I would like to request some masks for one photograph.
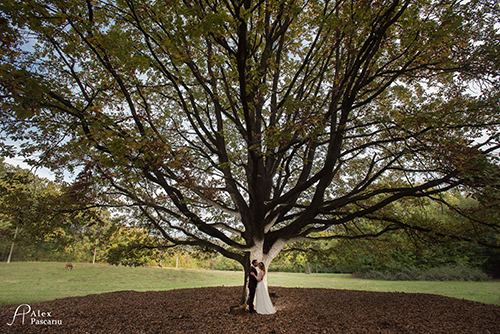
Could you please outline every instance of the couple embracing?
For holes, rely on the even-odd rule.
[[[252,265],[250,269],[250,273],[248,286],[249,290],[249,298],[248,300],[249,310],[251,314],[255,313],[264,314],[273,314],[276,312],[274,308],[270,299],[267,287],[263,280],[266,273],[265,267],[263,262],[259,262],[256,260],[252,260]],[[257,272],[257,266],[259,269]]]

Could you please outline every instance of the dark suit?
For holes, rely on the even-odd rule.
[[[252,272],[256,275],[257,275],[257,271],[253,265],[252,265],[250,269],[249,282],[248,280],[249,296],[248,301],[249,309],[250,313],[251,313],[255,312],[254,307],[254,302],[255,294],[257,283],[257,278],[251,274]]]

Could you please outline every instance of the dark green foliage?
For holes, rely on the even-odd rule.
[[[12,256],[11,261],[55,261],[59,262],[74,261],[91,261],[91,256],[89,253],[86,259],[82,259],[82,255],[74,252],[65,252],[61,244],[57,242],[48,242],[46,241],[33,243],[21,240],[21,241],[15,243],[15,247]],[[0,262],[6,262],[10,248],[12,243],[3,237],[0,241]]]
[[[495,249],[487,248],[481,248],[478,255],[482,256],[485,260],[481,267],[487,274],[496,279],[500,278],[500,251]]]
[[[464,264],[457,264],[439,267],[427,268],[407,267],[403,267],[398,270],[390,271],[370,270],[366,272],[356,274],[357,277],[369,279],[399,281],[484,281],[489,279],[488,275],[478,268],[472,268]]]
[[[210,269],[219,270],[239,271],[243,270],[242,269],[241,265],[237,262],[219,255],[219,256],[216,257],[214,262]]]

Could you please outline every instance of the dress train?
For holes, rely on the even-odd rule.
[[[273,306],[269,295],[267,286],[263,280],[260,280],[257,284],[255,296],[255,301],[254,303],[256,312],[259,314],[273,314],[276,312]],[[262,273],[259,273],[259,279],[262,279]]]

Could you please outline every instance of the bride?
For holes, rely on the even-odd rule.
[[[259,272],[257,278],[258,283],[257,284],[255,296],[255,309],[258,314],[273,314],[276,312],[274,308],[270,299],[266,283],[263,280],[266,273],[265,267],[263,262],[259,262]]]

